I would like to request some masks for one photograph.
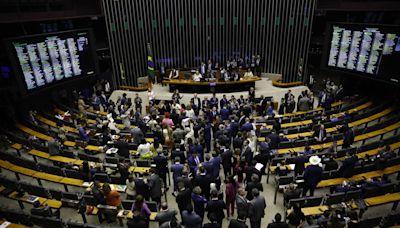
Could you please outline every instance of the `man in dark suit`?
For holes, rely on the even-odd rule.
[[[299,176],[297,175],[302,175],[305,169],[305,163],[309,162],[308,161],[308,157],[304,154],[298,154],[298,155],[294,160],[295,167],[294,169],[295,177]]]
[[[183,170],[182,172],[182,176],[178,177],[177,182],[180,183],[178,182],[183,182],[185,187],[185,188],[189,189],[193,189],[192,182],[188,175],[189,175],[188,171],[187,170]]]
[[[192,173],[196,173],[197,169],[197,168],[203,161],[202,157],[198,154],[196,153],[198,152],[194,152],[189,156],[188,161],[189,166]]]
[[[210,107],[216,107],[218,110],[218,98],[217,98],[215,93],[213,93],[213,95],[210,99]]]
[[[236,136],[233,140],[233,148],[235,149],[240,148],[238,149],[242,149],[244,142],[243,138],[242,140],[242,136],[241,132],[238,132]]]
[[[203,166],[200,166],[199,169],[199,174],[195,176],[194,182],[194,186],[199,186],[204,194],[204,195],[208,200],[210,197],[210,184],[212,183],[212,179],[210,175],[207,175],[205,170]]]
[[[320,129],[315,130],[313,135],[314,139],[318,142],[322,142],[326,140],[327,133],[326,132],[325,128],[323,124],[321,124],[319,128]]]
[[[211,176],[213,175],[213,171],[214,167],[211,161],[210,162],[211,158],[209,154],[206,154],[205,156],[205,160],[202,164],[202,165],[204,168],[206,172],[206,174]]]
[[[241,157],[242,161],[243,161],[250,165],[253,159],[253,154],[249,145],[249,141],[247,140],[245,140],[244,143],[243,148],[241,153]]]
[[[348,148],[353,144],[355,136],[354,131],[347,125],[345,125],[344,128],[343,139],[343,143],[342,148]]]
[[[215,216],[216,220],[219,224],[222,224],[223,219],[225,218],[224,209],[226,209],[226,205],[224,201],[219,199],[218,198],[218,194],[217,190],[213,190],[211,194],[211,201],[210,199],[207,203],[206,210],[208,212],[208,216],[211,221],[210,216],[213,215]]]
[[[181,216],[182,222],[185,222],[183,213],[182,212],[188,209],[189,206],[193,206],[191,204],[191,191],[190,189],[186,189],[183,183],[179,181],[178,186],[178,193],[176,197],[176,202],[178,206]],[[201,220],[200,216],[199,219]]]
[[[174,186],[174,190],[178,190],[177,189],[178,178],[182,175],[183,168],[183,164],[180,163],[180,159],[179,157],[175,157],[175,163],[171,165],[171,168],[170,168],[173,175]]]
[[[339,168],[339,172],[342,176],[342,177],[346,178],[350,178],[353,174],[354,167],[356,164],[358,160],[358,157],[349,153],[347,153],[347,157],[342,163],[341,167]]]
[[[289,225],[286,223],[281,221],[282,217],[280,213],[277,213],[275,216],[275,218],[273,222],[268,224],[267,228],[289,228]]]
[[[258,189],[253,189],[252,192],[254,198],[250,201],[249,214],[250,221],[251,225],[252,228],[260,228],[261,226],[261,221],[262,219],[265,215],[266,202],[264,197],[260,195]]]
[[[220,106],[221,108],[228,104],[229,103],[228,99],[227,99],[225,94],[224,94],[222,99],[220,101]]]
[[[157,157],[156,155],[153,159],[156,166],[156,170],[157,172],[163,180],[165,185],[167,184],[166,173],[167,175],[168,169],[168,161],[166,156],[164,156],[162,151],[161,149],[157,151]]]
[[[245,190],[247,191],[247,197],[246,195],[247,200],[251,201],[253,198],[252,190],[255,189],[257,189],[262,192],[263,191],[263,187],[259,180],[259,176],[255,174],[254,173],[251,177],[251,181],[247,183]]]
[[[313,196],[315,188],[322,179],[323,171],[321,167],[320,166],[321,159],[317,156],[311,156],[309,160],[310,164],[305,170],[304,173],[304,178],[303,197],[305,197],[308,190],[310,190],[310,196]]]
[[[172,208],[168,208],[168,204],[165,202],[161,205],[161,209],[157,214],[155,218],[155,220],[159,222],[159,225],[163,224],[164,222],[168,222],[172,220],[172,219],[176,219],[177,212],[176,209]]]
[[[224,121],[229,119],[230,112],[226,105],[222,105],[224,106],[221,106],[220,115],[221,115],[221,119],[224,120]]]
[[[278,149],[279,144],[280,142],[280,138],[278,134],[277,134],[275,130],[272,130],[270,134],[269,133],[267,137],[270,139],[270,148],[273,149]]]
[[[232,219],[229,224],[228,228],[248,228],[248,226],[246,224],[246,218],[245,214],[241,213],[238,213],[237,218],[238,219]]]
[[[157,203],[160,207],[161,202],[162,190],[163,184],[161,179],[159,175],[157,174],[156,173],[154,169],[150,169],[150,173],[151,173],[148,184],[149,185],[150,193],[152,201],[157,202]]]
[[[231,150],[228,148],[222,147],[224,148],[221,148],[222,153],[221,154],[221,159],[224,172],[225,178],[225,179],[230,175],[232,174],[232,158],[233,154]]]
[[[126,158],[128,158],[130,154],[129,151],[129,145],[124,138],[120,138],[120,140],[119,140],[115,143],[115,147],[119,150],[117,152],[119,156]]]

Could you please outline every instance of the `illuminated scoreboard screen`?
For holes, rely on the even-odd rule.
[[[8,39],[9,46],[9,50],[14,58],[14,63],[16,74],[28,92],[33,91],[53,85],[57,84],[62,81],[65,81],[76,78],[81,78],[86,76],[95,75],[96,71],[96,60],[92,42],[91,34],[90,30],[75,30],[66,32],[30,36]]]
[[[371,77],[376,79],[389,81],[398,84],[400,79],[400,27],[394,26],[369,25],[351,24],[339,24],[330,24],[327,34],[328,38],[324,53],[323,66],[333,69],[355,73],[365,76]]]

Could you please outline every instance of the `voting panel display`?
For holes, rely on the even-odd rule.
[[[329,28],[328,36],[329,36],[323,65],[332,68],[352,72],[382,80],[387,80],[398,84],[400,76],[398,64],[400,61],[400,27],[375,25],[343,24],[332,24]]]
[[[65,80],[93,75],[96,73],[95,55],[91,45],[92,40],[89,30],[79,30],[67,32],[21,37],[9,40],[9,47],[14,57],[17,77],[24,82],[25,87],[28,92],[49,86]]]

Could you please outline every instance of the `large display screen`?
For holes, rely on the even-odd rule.
[[[396,26],[369,25],[353,24],[343,24],[338,23],[329,25],[328,34],[328,41],[325,50],[323,61],[323,66],[333,69],[345,71],[358,74],[380,80],[389,81],[396,84],[400,83],[400,27]]]
[[[90,30],[75,30],[65,32],[30,36],[8,39],[8,46],[14,58],[14,66],[17,68],[16,73],[23,82],[27,91],[33,91],[53,85],[59,82],[71,79],[93,75],[97,72],[95,53],[92,42],[94,42],[92,38]]]

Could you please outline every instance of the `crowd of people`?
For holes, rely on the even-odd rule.
[[[213,80],[217,78],[217,72],[221,73],[219,79],[222,81],[238,81],[244,79],[249,79],[261,75],[261,57],[258,55],[254,55],[250,57],[242,58],[232,58],[227,61],[225,65],[220,66],[219,63],[213,63],[212,60],[208,60],[207,63],[202,62],[197,70],[194,70],[191,79],[196,82],[209,80]],[[174,68],[169,73],[167,78],[166,73],[165,67],[161,66],[160,71],[160,77],[164,80],[176,79],[180,78],[179,74],[179,70]],[[242,69],[247,69],[243,76],[241,76],[239,70]],[[186,68],[180,69],[185,70]]]
[[[107,145],[111,140],[118,150],[116,155],[119,160],[117,171],[126,184],[126,198],[134,201],[131,209],[134,217],[127,222],[129,227],[147,227],[151,212],[146,202],[151,201],[157,203],[159,210],[155,219],[159,222],[160,227],[221,227],[225,218],[230,218],[228,228],[247,227],[246,221],[250,222],[252,228],[260,227],[261,221],[265,215],[266,201],[262,193],[264,189],[261,181],[268,162],[281,142],[289,141],[280,131],[280,122],[274,111],[272,98],[264,97],[256,98],[255,91],[252,87],[246,98],[242,95],[237,98],[233,95],[228,99],[224,94],[220,100],[214,93],[211,98],[200,99],[195,93],[188,104],[181,103],[182,97],[177,90],[172,94],[171,101],[163,101],[156,103],[154,95],[149,89],[149,106],[147,115],[142,113],[143,100],[137,93],[133,100],[124,94],[115,103],[110,100],[100,103],[109,114],[106,119],[97,119],[95,125],[87,125],[83,112],[90,106],[95,107],[96,103],[91,103],[78,96],[76,104],[83,117],[77,120],[80,140],[90,144]],[[308,145],[295,157],[295,176],[303,175],[304,185],[301,192],[293,182],[283,191],[286,204],[291,199],[308,195],[313,196],[316,187],[322,179],[323,171],[338,170],[342,177],[351,177],[355,164],[374,162],[384,167],[384,160],[394,155],[388,146],[374,158],[359,159],[353,154],[349,154],[341,164],[334,159],[338,148],[335,140],[321,157]],[[111,189],[109,184],[96,181],[88,193],[93,195],[99,204],[103,204],[122,209],[120,193]],[[277,213],[273,221],[267,227],[297,227],[306,221],[305,217],[298,206],[294,205],[292,211],[287,217],[288,223],[283,220],[281,214]],[[332,83],[326,83],[326,87],[319,98],[319,106],[330,109],[330,104],[339,98],[338,91]],[[138,159],[149,159],[156,165],[149,172],[135,176],[129,173],[129,167]],[[261,136],[253,118],[256,114],[276,122],[262,142],[257,140]],[[314,108],[314,98],[311,92],[303,91],[297,99],[297,111],[306,111]],[[290,89],[282,99],[278,112],[280,115],[293,112],[296,106],[295,98]],[[93,181],[96,175],[109,173],[101,166],[92,167],[85,161],[81,170],[84,180]],[[344,183],[331,191],[346,191],[355,187],[388,182],[387,178],[376,180],[368,180],[364,183]],[[344,142],[342,148],[349,148],[354,141],[354,131],[345,123],[342,128]],[[322,123],[314,131],[313,138],[319,143],[326,141],[328,135]],[[66,137],[55,137],[54,141],[49,141],[49,153],[55,156]],[[278,164],[275,172],[278,177],[287,175],[289,171],[284,160]],[[324,214],[318,223],[327,224],[338,218],[336,212]],[[176,198],[177,208],[169,208],[166,195],[169,189]],[[99,213],[99,221],[115,221],[115,214]],[[99,140],[95,140],[90,132],[93,127],[101,134]],[[133,143],[137,145],[137,153],[131,153],[128,146]],[[149,143],[144,139],[149,132],[153,137],[155,142]],[[117,127],[114,119],[120,119],[123,125],[123,129]],[[37,124],[34,111],[29,115],[31,121]],[[114,138],[121,133],[131,136]],[[64,114],[63,120],[74,120]],[[100,89],[96,94],[103,96],[104,92]],[[169,185],[168,173],[173,174]],[[206,215],[209,223],[203,222]],[[266,129],[264,123],[261,129]]]

